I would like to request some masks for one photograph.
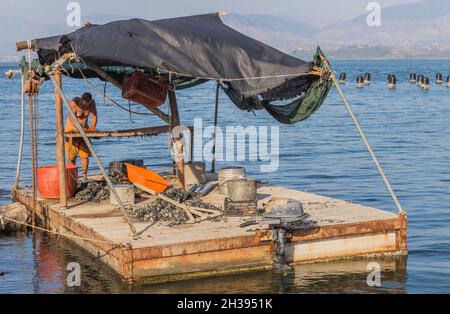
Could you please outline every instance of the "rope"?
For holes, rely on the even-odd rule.
[[[38,230],[42,231],[69,238],[74,238],[82,240],[84,240],[92,242],[96,242],[112,244],[118,245],[120,244],[109,241],[93,239],[83,237],[74,235],[67,234],[48,229],[25,223],[8,217],[2,216],[0,214],[0,220],[4,220],[2,219],[8,220],[17,224],[18,224]]]
[[[32,207],[33,211],[32,222],[33,226],[35,224],[34,217],[34,213],[36,206],[36,196],[37,192],[36,181],[36,163],[35,159],[36,155],[35,150],[36,145],[35,144],[35,139],[34,116],[34,112],[33,99],[31,95],[29,95],[29,111],[30,133],[30,148],[31,158],[32,180],[32,193],[33,205]]]
[[[350,106],[348,101],[342,91],[338,83],[334,74],[330,76],[346,108],[362,139],[368,150],[370,155],[376,166],[394,202],[398,209],[400,214],[406,214],[402,207],[384,172],[373,150],[366,137],[364,132],[352,110]]]
[[[17,188],[19,184],[21,167],[23,154],[24,139],[25,127],[25,102],[24,83],[25,79],[23,75],[21,75],[21,129],[20,138],[19,151],[16,170],[16,175],[13,187],[13,190]]]
[[[131,115],[131,113],[139,115],[155,115],[150,113],[137,112],[130,109],[128,109],[124,107],[116,101],[110,97],[104,92],[99,91],[95,84],[90,81],[85,75],[79,66],[79,65],[80,64],[76,63],[81,75],[82,75],[83,79],[90,85],[93,90],[103,97],[109,100],[115,104],[117,106],[123,110],[129,112]]]
[[[34,127],[35,135],[34,133],[35,145],[35,168],[38,169],[39,165],[39,102],[38,95],[36,95],[32,98],[34,98]]]
[[[216,77],[208,77],[191,75],[179,72],[168,70],[162,69],[155,67],[155,69],[159,72],[166,73],[170,75],[174,74],[181,77],[185,77],[203,80],[227,81],[229,82],[233,81],[250,80],[256,80],[263,79],[278,78],[293,77],[313,74],[317,74],[317,73],[313,71],[300,73],[286,74],[272,75],[265,76],[245,77],[234,78]]]

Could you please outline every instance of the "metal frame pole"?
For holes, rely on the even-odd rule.
[[[220,84],[217,80],[216,88],[215,103],[214,122],[214,128],[212,154],[211,169],[211,173],[215,173],[216,150],[216,135],[218,120],[218,108],[219,98]]]

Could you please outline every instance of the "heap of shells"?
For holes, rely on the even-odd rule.
[[[185,211],[159,198],[155,198],[153,201],[145,206],[138,205],[126,208],[127,212],[135,221],[156,223],[157,222],[166,222],[169,226],[182,224],[188,222],[188,217]],[[79,189],[75,196],[78,201],[101,202],[109,200],[110,194],[110,189],[105,181],[90,181]],[[183,203],[189,206],[215,210],[221,210],[215,206],[202,200],[196,193],[188,192],[174,187],[170,187],[162,194],[178,202]],[[119,171],[113,171],[109,176],[113,184],[130,184],[126,176]],[[138,198],[143,192],[139,189],[135,187],[135,193]],[[213,220],[215,221],[220,220],[220,217]]]
[[[145,222],[150,222],[154,223],[159,222],[166,222],[170,226],[182,224],[188,222],[188,217],[184,210],[177,207],[159,198],[155,198],[152,202],[145,206],[134,206],[130,208],[127,208],[129,215],[138,221]],[[186,205],[196,207],[217,210],[221,209],[200,199],[197,194],[178,189],[174,187],[169,187],[163,194],[166,196]]]
[[[110,190],[106,182],[107,181],[93,181],[83,184],[77,192],[75,196],[76,199],[81,201],[98,202],[109,200],[110,194]],[[114,171],[109,173],[109,177],[113,185],[122,184],[130,184],[127,178],[122,172],[118,171]],[[134,188],[136,196],[141,196],[142,192],[139,188]]]

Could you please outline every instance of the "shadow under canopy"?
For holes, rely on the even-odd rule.
[[[149,21],[141,19],[134,19],[112,22],[102,25],[87,25],[69,34],[32,40],[30,47],[36,51],[41,65],[49,65],[65,53],[75,53],[77,58],[64,66],[72,70],[71,77],[80,77],[80,67],[72,66],[74,62],[83,65],[95,64],[121,82],[125,74],[138,69],[153,77],[167,76],[178,89],[191,87],[209,80],[216,80],[235,105],[241,109],[249,111],[265,109],[277,120],[282,123],[291,124],[308,118],[324,101],[333,83],[328,79],[329,71],[328,64],[319,47],[312,63],[306,62],[244,35],[224,24],[217,13]],[[99,77],[96,73],[87,69],[89,77]]]

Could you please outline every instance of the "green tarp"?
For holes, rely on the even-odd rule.
[[[285,124],[292,124],[306,119],[314,113],[319,108],[326,98],[327,95],[332,86],[332,81],[325,78],[323,79],[312,81],[305,93],[295,100],[287,104],[281,105],[276,105],[266,101],[261,101],[256,97],[247,98],[245,99],[241,98],[231,90],[226,88],[224,89],[229,97],[240,109],[255,110],[263,108],[273,116],[278,122]],[[321,69],[324,65],[322,59],[324,57],[322,52],[319,47],[314,58],[314,64]]]

